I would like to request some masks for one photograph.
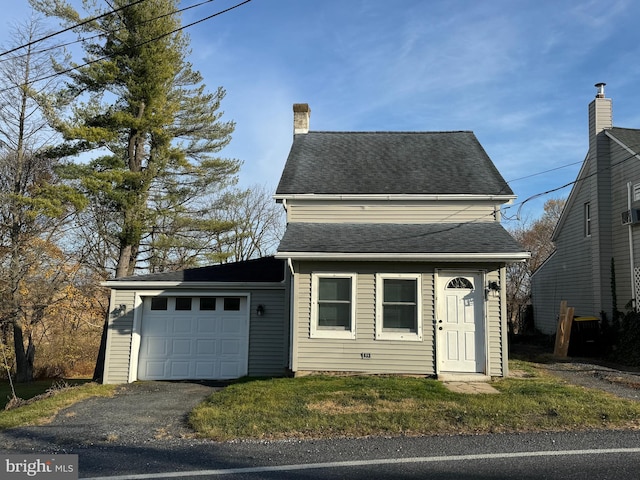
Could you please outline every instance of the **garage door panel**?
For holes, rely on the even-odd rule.
[[[174,339],[172,342],[172,349],[171,353],[174,355],[179,355],[192,356],[192,350],[191,346],[192,342],[191,339]]]
[[[199,378],[216,378],[215,367],[217,362],[213,361],[207,362],[196,362],[195,367],[195,375]]]
[[[166,338],[158,337],[148,337],[146,344],[146,353],[150,356],[164,356],[168,355],[169,351],[168,344],[169,346],[169,342]]]
[[[221,361],[220,364],[220,378],[237,378],[243,375],[239,371],[237,362],[233,362]]]
[[[215,340],[211,339],[197,339],[196,342],[196,354],[201,355],[209,355],[214,356],[216,353],[216,344]]]
[[[176,360],[170,362],[170,375],[169,379],[189,378],[189,368],[192,362],[186,361],[174,361]]]
[[[145,376],[150,378],[154,377],[157,378],[161,378],[165,376],[165,361],[148,361],[145,366]]]
[[[172,332],[176,334],[184,334],[189,335],[192,331],[192,324],[191,319],[187,318],[173,318],[171,324],[172,322]]]
[[[164,335],[168,334],[171,330],[169,327],[172,319],[166,318],[159,318],[155,318],[153,323],[149,323],[149,324],[145,326],[148,335]]]
[[[216,318],[212,318],[200,317],[195,320],[196,324],[197,333],[203,333],[201,334],[211,333],[215,333],[217,329],[217,325],[218,323]]]
[[[235,335],[240,333],[243,329],[242,321],[236,317],[223,317],[221,320],[222,327],[221,328],[221,334],[231,334]]]
[[[240,311],[219,310],[199,311],[199,301],[192,301],[195,310],[176,311],[174,297],[169,297],[166,310],[150,310],[150,298],[145,299],[140,330],[140,345],[138,369],[138,379],[143,380],[215,379],[229,379],[241,377],[247,373],[248,359],[248,314],[247,299],[242,297]],[[216,305],[225,304],[219,300]]]
[[[241,346],[239,341],[235,340],[221,340],[221,351],[222,355],[236,355],[240,354],[241,350]]]

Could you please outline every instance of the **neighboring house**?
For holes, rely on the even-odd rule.
[[[576,315],[599,316],[604,313],[608,319],[612,319],[614,298],[619,311],[624,311],[626,304],[634,305],[639,291],[640,266],[635,259],[639,259],[640,233],[637,226],[640,222],[640,129],[614,128],[612,120],[612,100],[605,97],[604,83],[598,83],[596,98],[589,104],[589,150],[552,236],[556,250],[532,276],[532,299],[536,329],[548,335],[556,332],[560,302],[565,299],[570,307],[574,307]],[[615,273],[615,298],[611,292]]]
[[[516,198],[472,132],[309,132],[309,105],[294,104],[294,140],[275,197],[286,209],[288,227],[274,258],[169,273],[106,281],[112,292],[104,379],[111,384],[139,379],[223,378],[329,371],[334,372],[388,373],[486,378],[507,375],[507,320],[505,290],[505,268],[508,263],[521,261],[529,257],[500,224],[500,206]],[[203,304],[210,307],[215,297],[216,308],[203,312]]]

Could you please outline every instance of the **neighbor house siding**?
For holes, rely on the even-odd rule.
[[[535,272],[532,278],[533,303],[536,328],[546,334],[554,334],[561,300],[566,300],[569,306],[574,307],[577,315],[597,315],[598,313],[594,297],[593,271],[594,257],[597,253],[594,245],[597,241],[597,230],[595,226],[597,219],[595,204],[595,179],[591,174],[594,170],[587,165],[567,204],[568,211],[563,212],[564,222],[555,239],[556,250],[552,257]],[[592,205],[592,236],[585,236],[584,221],[584,206],[587,202]]]
[[[500,204],[496,202],[486,201],[465,202],[459,201],[361,201],[335,201],[287,200],[287,222],[347,223],[435,223],[448,222],[455,223],[475,221],[496,221],[495,213]]]
[[[134,319],[135,295],[135,291],[125,290],[112,290],[112,294],[109,311],[109,320],[107,336],[104,376],[103,383],[124,383],[128,382],[129,376],[129,363],[131,348],[131,343]],[[124,308],[124,314],[118,313],[122,305]]]
[[[612,140],[612,181],[613,185],[612,192],[613,203],[612,228],[613,256],[615,260],[615,268],[617,293],[617,306],[619,310],[624,311],[626,305],[631,299],[633,295],[632,267],[630,263],[629,228],[635,233],[634,246],[637,250],[637,243],[639,226],[635,225],[630,227],[622,224],[621,214],[628,209],[628,182],[632,185],[640,183],[640,160],[634,157],[630,158],[630,153]],[[638,202],[633,206],[633,192],[631,192],[632,207],[639,208]],[[636,265],[638,264],[637,252],[633,252]]]

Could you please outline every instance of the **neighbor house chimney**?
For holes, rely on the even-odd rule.
[[[293,104],[294,120],[294,134],[305,134],[309,132],[310,109],[309,105],[305,103],[299,104]]]
[[[612,120],[612,103],[610,98],[605,98],[604,88],[606,84],[601,82],[596,84],[597,92],[595,99],[589,104],[589,131],[590,147],[595,147],[595,140],[596,136],[606,129],[610,129],[613,125]]]

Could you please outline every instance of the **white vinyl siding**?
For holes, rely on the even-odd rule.
[[[103,375],[103,382],[111,384],[116,383],[127,383],[129,378],[129,371],[134,314],[135,292],[127,290],[112,290],[109,312],[109,323],[108,327],[105,360],[105,367]]]
[[[347,223],[455,223],[476,221],[487,222],[496,221],[495,212],[500,206],[499,202],[479,201],[474,202],[452,201],[426,201],[420,202],[408,201],[335,201],[287,200],[287,222]]]

